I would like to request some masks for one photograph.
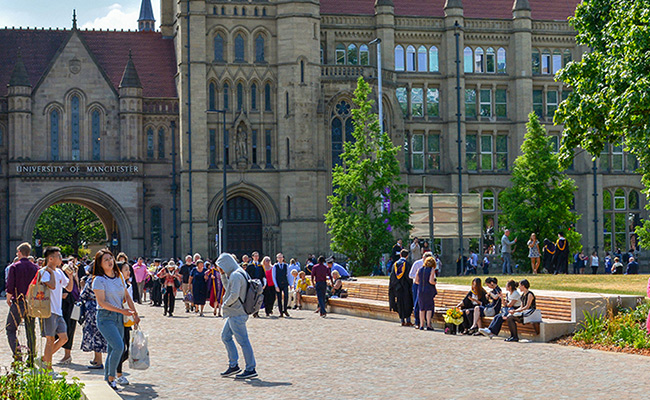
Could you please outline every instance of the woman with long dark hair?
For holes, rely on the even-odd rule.
[[[93,274],[95,278],[92,286],[96,296],[98,305],[97,316],[97,327],[108,344],[108,351],[104,376],[110,387],[117,391],[116,372],[118,364],[123,355],[124,347],[123,339],[124,335],[124,317],[134,317],[135,324],[139,324],[139,318],[133,301],[128,293],[120,270],[112,253],[107,249],[102,249],[96,253]],[[123,308],[126,301],[128,308]]]
[[[472,281],[471,289],[457,307],[463,311],[464,325],[468,328],[463,331],[463,334],[467,334],[471,335],[477,333],[479,328],[478,324],[482,311],[482,307],[486,306],[488,302],[487,297],[487,293],[483,287],[482,282],[480,278],[474,278]]]

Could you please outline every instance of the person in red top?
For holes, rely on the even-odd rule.
[[[173,317],[176,289],[175,279],[181,281],[182,277],[174,261],[170,260],[166,266],[158,272],[158,277],[161,279],[164,292],[163,298],[164,304],[164,316]]]
[[[331,270],[325,264],[325,256],[319,256],[318,260],[318,264],[313,266],[311,275],[312,283],[315,287],[318,300],[319,308],[321,317],[326,317],[326,298],[327,280],[329,277],[330,283],[333,283],[331,274]]]
[[[6,296],[9,312],[7,316],[6,331],[9,345],[13,352],[15,360],[20,360],[19,345],[16,332],[24,318],[29,351],[28,365],[32,367],[36,349],[35,326],[35,319],[27,315],[27,306],[26,297],[29,286],[38,271],[38,266],[28,260],[31,250],[31,245],[26,242],[21,244],[17,248],[17,257],[20,259],[10,267],[8,272]]]
[[[263,294],[264,296],[264,303],[265,312],[267,317],[273,314],[273,308],[275,301],[276,295],[274,283],[272,273],[273,269],[271,264],[271,260],[269,256],[265,256],[262,261],[262,265],[265,271],[266,283]]]

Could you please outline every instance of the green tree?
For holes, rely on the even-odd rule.
[[[637,157],[646,195],[650,186],[650,57],[650,0],[585,0],[577,7],[575,15],[570,21],[577,32],[576,42],[590,49],[581,60],[572,62],[558,74],[557,79],[571,87],[572,92],[566,101],[562,102],[555,116],[555,122],[564,124],[563,144],[561,150],[561,163],[569,166],[574,148],[581,147],[594,156],[598,156],[608,144],[623,144],[626,150]],[[646,221],[644,226],[636,229],[642,245],[650,245],[650,222]]]
[[[341,156],[342,164],[334,167],[333,174],[333,195],[328,197],[331,207],[325,216],[332,240],[332,250],[346,255],[354,266],[356,274],[369,274],[378,263],[382,253],[389,249],[394,240],[392,231],[401,232],[407,230],[409,214],[406,185],[400,184],[400,167],[397,156],[400,147],[394,146],[388,134],[381,132],[377,115],[371,112],[373,101],[368,100],[371,90],[367,82],[360,76],[357,88],[354,93],[356,108],[352,110],[355,129],[352,133],[355,142],[346,142]],[[390,200],[390,210],[381,205]]]
[[[50,246],[59,246],[65,254],[78,253],[80,247],[86,243],[97,242],[101,242],[106,240],[106,233],[103,225],[97,215],[84,206],[70,203],[59,203],[51,206],[44,211],[39,218],[36,224],[34,234],[38,231],[41,235],[43,247]]]
[[[526,133],[521,148],[522,154],[516,158],[511,176],[512,186],[504,190],[500,195],[502,215],[506,225],[518,239],[512,255],[523,269],[530,270],[527,242],[531,233],[536,233],[542,250],[544,238],[556,242],[558,230],[564,231],[572,252],[579,251],[581,235],[570,227],[580,218],[570,210],[576,185],[574,181],[561,172],[557,154],[553,153],[550,141],[536,114],[532,112],[529,116]]]

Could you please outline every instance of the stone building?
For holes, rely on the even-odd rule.
[[[160,247],[162,256],[196,251],[213,256],[223,202],[223,170],[226,165],[228,249],[240,254],[258,249],[269,255],[279,251],[303,259],[307,253],[329,253],[329,241],[323,217],[331,189],[331,167],[338,162],[345,141],[350,140],[352,96],[359,75],[369,80],[377,94],[377,46],[369,42],[381,38],[383,124],[396,144],[402,145],[403,177],[412,192],[481,193],[483,230],[499,230],[499,192],[509,185],[509,171],[523,141],[528,112],[536,111],[557,144],[563,127],[552,125],[553,113],[571,89],[553,80],[555,72],[587,51],[575,44],[575,33],[567,21],[580,0],[282,0],[263,1],[199,0],[161,0],[160,32],[148,32],[154,24],[149,0],[144,0],[139,21],[141,32],[118,32],[3,30],[0,35],[11,40],[0,40],[0,85],[11,84],[0,99],[0,127],[3,131],[2,172],[9,223],[3,246],[29,237],[30,224],[49,203],[71,199],[93,205],[95,200],[70,198],[70,193],[88,193],[86,186],[110,194],[116,204],[103,204],[124,247],[148,255]],[[582,216],[576,227],[586,248],[632,247],[634,227],[647,215],[640,177],[633,172],[637,161],[613,143],[595,163],[579,149],[570,174],[576,181],[575,211]],[[16,172],[20,166],[73,165],[79,161],[139,168],[137,172],[107,177]],[[456,39],[460,71],[462,187],[458,177]],[[101,106],[101,157],[93,161],[92,106]],[[71,99],[76,93],[83,107],[80,140],[68,142],[74,117]],[[59,159],[53,157],[52,110],[61,113]],[[448,264],[455,256],[457,240],[438,242]],[[486,233],[481,239],[464,242],[464,247],[487,248],[493,239]],[[129,50],[142,87],[122,73],[129,70]],[[158,130],[164,129],[165,154],[159,152]],[[56,188],[75,188],[55,198],[48,195]],[[19,80],[21,68],[27,68],[29,80]],[[125,210],[122,218],[114,210],[118,205]],[[47,146],[31,147],[34,138]],[[27,196],[36,205],[21,204]]]

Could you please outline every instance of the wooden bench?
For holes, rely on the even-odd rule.
[[[388,294],[388,285],[384,283],[352,282],[345,281],[344,288],[348,293],[348,298],[330,298],[327,303],[331,312],[392,321],[399,321],[397,313],[389,311]],[[551,297],[538,295],[536,300],[537,308],[542,311],[544,328],[549,328],[549,325],[561,325],[565,330],[576,324],[572,320],[572,303],[570,298]],[[456,307],[463,299],[468,291],[453,289],[438,289],[438,294],[435,299],[436,311],[434,315],[434,321],[437,325],[444,326],[444,315],[449,308]],[[518,324],[518,331],[521,335],[532,336],[540,335],[542,329],[540,324]],[[314,310],[317,306],[317,296],[303,296],[304,304]],[[491,323],[492,317],[483,317],[482,322],[485,328]],[[547,341],[554,338],[545,334],[542,340]],[[508,331],[508,326],[504,323],[501,331]],[[559,330],[554,328],[553,332]]]

